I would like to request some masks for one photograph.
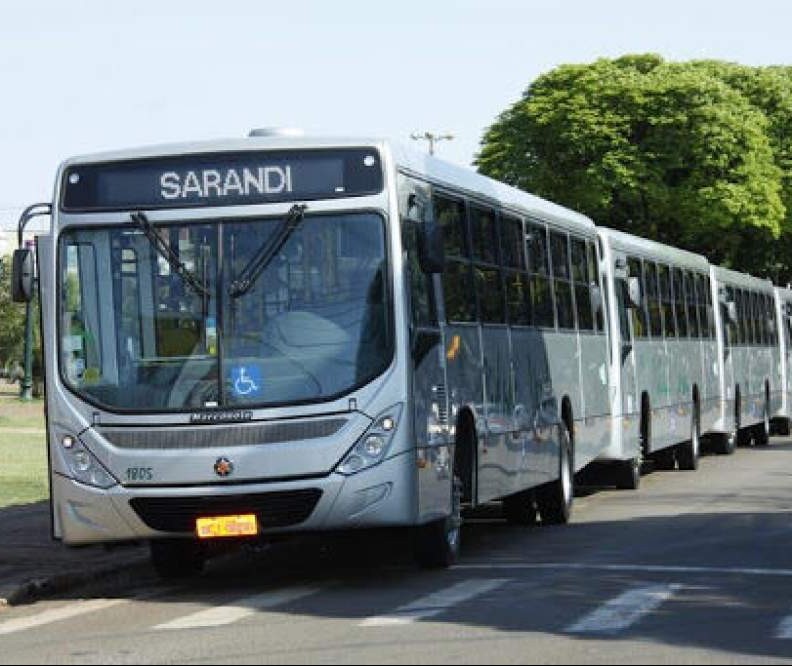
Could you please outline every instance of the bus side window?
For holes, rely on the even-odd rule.
[[[574,284],[575,299],[578,327],[580,331],[594,331],[594,319],[592,310],[591,289],[591,280],[589,274],[589,263],[587,257],[587,248],[586,243],[582,238],[570,237],[571,247],[572,276]]]
[[[652,337],[662,339],[663,333],[662,310],[659,295],[658,276],[656,263],[650,261],[644,262],[646,288],[651,334]]]
[[[472,322],[476,320],[476,312],[466,227],[467,226],[464,202],[435,194],[434,201],[435,221],[443,227],[445,243],[446,263],[442,278],[446,317],[447,321]]]
[[[600,296],[598,308],[596,303],[592,303],[594,310],[594,319],[595,331],[598,333],[604,333],[604,314],[606,310],[605,300],[606,292],[601,286],[597,245],[591,242],[587,242],[588,270],[588,280],[592,288],[596,287],[599,291]]]
[[[711,283],[710,278],[708,275],[704,277],[703,285],[706,310],[706,318],[708,330],[708,337],[714,340],[717,336],[715,324],[715,316],[712,298]]]
[[[641,302],[640,307],[631,307],[634,334],[636,338],[646,338],[649,334],[647,323],[647,302],[643,271],[643,263],[640,258],[630,257],[628,259],[629,276],[638,278],[641,289]]]
[[[698,305],[698,299],[696,293],[696,286],[697,276],[689,271],[684,271],[683,276],[685,287],[685,298],[689,322],[689,336],[693,339],[697,339],[701,338]]]
[[[688,338],[688,322],[686,305],[685,300],[685,293],[686,289],[684,284],[682,271],[678,268],[673,268],[672,271],[673,278],[674,306],[676,317],[678,337],[683,338]]]
[[[526,270],[524,235],[522,220],[504,214],[501,218],[503,268],[506,291],[507,311],[509,323],[515,325],[530,325],[529,279]]]
[[[482,323],[505,323],[504,301],[500,265],[496,218],[495,210],[487,209],[476,206],[470,206],[470,223],[474,263],[473,266],[475,285],[479,309],[479,316]]]
[[[403,218],[403,241],[407,256],[408,277],[410,290],[410,298],[412,318],[412,323],[416,326],[426,326],[433,327],[437,325],[437,312],[433,286],[433,277],[424,273],[419,264],[418,240],[419,232],[419,224]]]
[[[555,324],[550,276],[547,231],[545,227],[538,223],[526,223],[526,230],[525,241],[527,248],[528,267],[531,275],[530,294],[532,324],[537,327],[554,328]]]
[[[568,238],[565,233],[551,232],[550,237],[553,280],[558,325],[559,329],[575,329],[572,288],[570,279],[571,275],[569,265]]]
[[[661,264],[659,267],[659,280],[660,296],[662,307],[665,338],[676,338],[676,325],[674,313],[672,289],[669,267]]]

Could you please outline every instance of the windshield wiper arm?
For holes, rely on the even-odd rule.
[[[288,239],[303,219],[307,206],[303,204],[294,204],[272,235],[259,249],[256,254],[241,271],[238,278],[232,281],[229,287],[229,295],[233,298],[239,297],[249,292],[261,274],[280,251]]]
[[[204,297],[209,297],[209,290],[193,275],[180,260],[178,256],[171,248],[169,244],[165,243],[158,233],[156,229],[142,212],[131,213],[131,220],[140,227],[154,250],[164,259],[165,259],[173,271],[183,279],[195,292]]]

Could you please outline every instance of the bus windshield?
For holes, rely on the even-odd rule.
[[[157,226],[154,232],[183,267],[181,271],[138,225],[68,229],[61,234],[59,245],[59,328],[61,377],[69,388],[90,402],[114,411],[168,411],[281,405],[334,399],[364,384],[384,371],[394,354],[384,219],[373,213],[304,215],[246,293],[239,295],[233,287],[262,247],[267,247],[282,227],[282,219],[229,220]]]

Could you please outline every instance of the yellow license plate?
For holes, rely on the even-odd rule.
[[[257,516],[254,514],[243,514],[245,515],[224,516],[201,518],[196,519],[196,530],[198,538],[203,539],[249,536],[258,534]]]

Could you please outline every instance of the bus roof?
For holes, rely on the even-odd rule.
[[[775,287],[770,280],[756,277],[749,274],[742,273],[719,266],[713,266],[713,275],[718,282],[726,283],[732,286],[756,289],[772,292]]]
[[[573,228],[593,234],[594,222],[584,215],[479,174],[472,170],[434,157],[406,145],[379,138],[359,137],[271,136],[238,138],[144,146],[72,157],[61,165],[61,171],[70,166],[82,164],[120,161],[179,155],[201,154],[217,152],[237,152],[261,150],[271,150],[373,147],[390,151],[398,168],[438,185],[461,191],[528,216],[540,217],[549,223]]]
[[[692,269],[708,271],[710,264],[705,256],[691,252],[616,230],[600,227],[597,231],[600,236],[614,247],[621,250],[626,251],[645,258],[650,257],[670,263]]]
[[[401,143],[391,143],[391,147],[397,168],[419,178],[425,179],[439,186],[462,191],[467,194],[489,200],[501,206],[526,215],[536,217],[556,225],[572,228],[592,234],[595,228],[593,221],[585,215],[480,174],[468,168],[439,159]]]

